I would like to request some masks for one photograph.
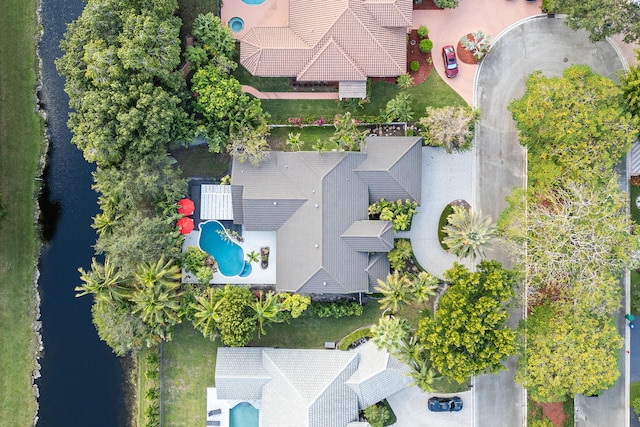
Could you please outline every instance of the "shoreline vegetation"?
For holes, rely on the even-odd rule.
[[[0,39],[0,141],[0,204],[6,208],[6,215],[0,217],[0,279],[0,408],[1,426],[21,426],[34,425],[37,420],[37,387],[33,382],[39,375],[38,357],[43,348],[40,334],[37,260],[40,244],[37,222],[38,215],[37,196],[40,189],[40,178],[45,163],[46,147],[44,132],[44,121],[36,109],[36,93],[38,81],[38,60],[36,48],[41,29],[39,22],[40,1],[9,0],[0,3],[0,24],[8,36]]]

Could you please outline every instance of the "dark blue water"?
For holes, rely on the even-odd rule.
[[[126,425],[126,410],[123,390],[124,376],[120,361],[98,337],[91,320],[90,310],[92,301],[90,297],[75,298],[74,287],[80,284],[78,267],[89,268],[96,236],[90,225],[98,211],[96,194],[91,188],[93,167],[85,162],[80,151],[70,143],[71,135],[66,126],[68,112],[66,95],[63,91],[64,80],[58,76],[53,61],[61,55],[58,44],[66,28],[65,24],[79,16],[84,5],[81,0],[44,0],[42,13],[44,32],[40,52],[43,62],[43,86],[41,97],[48,114],[48,131],[50,139],[49,166],[45,176],[46,188],[44,204],[45,212],[43,223],[46,242],[40,260],[40,284],[44,347],[44,356],[41,360],[42,376],[38,383],[40,390],[39,426],[46,427],[109,427]]]

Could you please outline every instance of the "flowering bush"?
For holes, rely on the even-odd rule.
[[[302,126],[303,121],[302,118],[298,117],[291,117],[289,118],[288,119],[288,123],[292,124],[301,128]]]

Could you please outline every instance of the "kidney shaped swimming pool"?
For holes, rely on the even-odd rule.
[[[230,410],[230,427],[259,427],[259,411],[253,406],[247,402],[241,402]]]
[[[215,259],[218,264],[218,269],[224,276],[231,277],[235,276],[246,277],[251,274],[252,268],[250,264],[244,260],[245,255],[242,247],[232,240],[221,223],[217,221],[208,221],[199,225],[200,230],[199,245],[201,249],[209,254]]]

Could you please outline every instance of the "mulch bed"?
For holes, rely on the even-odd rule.
[[[468,64],[477,64],[477,61],[473,58],[473,53],[467,50],[463,47],[461,42],[459,41],[457,45],[456,52],[459,61]],[[466,35],[469,40],[474,39],[471,33]]]
[[[422,0],[422,2],[418,4],[414,3],[416,2],[414,0],[413,6],[413,10],[438,10],[442,9],[438,7],[434,4],[433,0]]]
[[[552,424],[557,427],[562,427],[564,419],[568,416],[563,412],[562,403],[560,402],[555,402],[551,403],[538,404],[542,409],[543,420],[546,416]]]
[[[432,53],[422,53],[419,48],[420,38],[417,33],[417,30],[412,30],[409,36],[409,41],[407,47],[407,69],[414,80],[414,85],[418,85],[425,81],[434,67],[431,59]],[[419,61],[420,67],[417,72],[410,72],[410,63],[414,61]],[[415,45],[411,45],[411,41],[415,41]]]

